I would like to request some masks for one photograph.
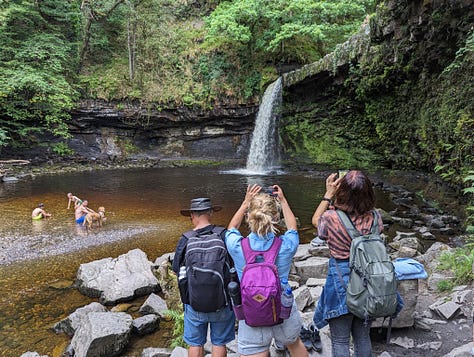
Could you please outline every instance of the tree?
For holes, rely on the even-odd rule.
[[[343,42],[346,38],[357,30],[367,13],[374,11],[376,0],[326,0],[322,1],[308,0],[278,0],[274,1],[260,0],[235,0],[221,3],[207,19],[207,33],[205,45],[210,49],[220,51],[237,51],[241,54],[250,51],[251,57],[272,58],[278,62],[289,62],[293,61],[304,63],[315,61],[334,49],[337,44]]]
[[[47,131],[60,136],[69,136],[66,122],[69,118],[69,112],[73,106],[76,92],[71,84],[73,78],[71,69],[76,65],[76,49],[77,37],[75,30],[79,13],[73,3],[52,0],[35,1],[19,1],[5,5],[0,11],[2,22],[0,28],[0,41],[3,45],[0,49],[0,146],[4,146],[13,141],[24,141],[32,138],[32,134]]]
[[[100,1],[102,0],[82,0],[81,8],[84,18],[83,38],[83,42],[81,48],[79,58],[80,62],[80,68],[82,68],[87,53],[89,49],[89,46],[92,34],[92,25],[96,22],[102,22],[108,19],[117,7],[126,0]]]

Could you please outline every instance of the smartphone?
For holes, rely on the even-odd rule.
[[[342,178],[343,177],[347,174],[349,170],[338,170],[338,178]]]

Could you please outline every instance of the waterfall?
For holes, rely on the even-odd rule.
[[[278,130],[278,121],[280,113],[280,107],[282,100],[282,80],[281,77],[268,86],[262,98],[256,119],[254,131],[252,136],[249,154],[247,160],[246,168],[249,172],[262,173],[266,173],[279,165]]]

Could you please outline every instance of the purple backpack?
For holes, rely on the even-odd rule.
[[[272,326],[281,322],[280,316],[281,304],[281,285],[277,268],[275,261],[281,247],[282,241],[279,237],[275,237],[271,246],[267,251],[255,251],[251,249],[248,237],[242,239],[241,243],[246,265],[244,266],[241,283],[242,308],[246,324],[253,327],[268,326]]]

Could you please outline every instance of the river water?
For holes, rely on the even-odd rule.
[[[223,210],[214,214],[214,223],[225,226],[243,199],[247,185],[255,183],[265,186],[276,183],[281,186],[295,214],[301,222],[300,232],[301,242],[306,243],[313,239],[314,231],[310,224],[312,214],[324,192],[324,180],[313,178],[303,173],[284,173],[262,176],[249,176],[242,173],[221,171],[216,168],[162,168],[148,169],[98,171],[38,177],[34,179],[0,185],[0,284],[2,293],[0,297],[0,356],[18,356],[27,351],[35,351],[57,357],[70,341],[69,337],[52,332],[50,328],[78,308],[96,300],[83,296],[71,287],[80,264],[107,257],[115,257],[136,248],[143,250],[151,262],[164,253],[173,251],[182,232],[190,228],[190,219],[180,215],[178,210],[189,207],[190,198],[205,196],[212,198],[214,204],[223,206]],[[82,227],[75,224],[73,209],[67,210],[67,192],[71,192],[81,198],[89,200],[89,207],[95,210],[100,206],[105,206],[107,220],[101,229],[97,228],[88,233]],[[170,326],[164,323],[159,331],[151,335],[133,341],[126,356],[139,356],[144,347],[163,347],[170,339]],[[45,210],[53,214],[51,218],[39,221],[31,221],[31,211],[41,202],[45,203]],[[377,206],[388,210],[392,208],[387,194],[377,190]],[[142,302],[138,301],[136,311]]]

